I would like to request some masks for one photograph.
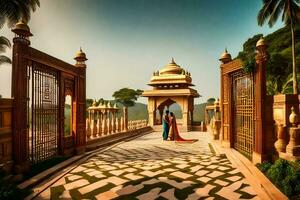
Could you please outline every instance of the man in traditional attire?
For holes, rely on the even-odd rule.
[[[166,110],[165,115],[164,114],[162,122],[163,128],[163,133],[162,137],[163,135],[163,140],[167,140],[168,138],[169,130],[170,126],[169,117],[169,110]]]

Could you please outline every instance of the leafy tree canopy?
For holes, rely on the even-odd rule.
[[[143,91],[138,89],[136,90],[128,88],[123,88],[119,90],[113,93],[115,94],[111,95],[114,97],[116,101],[122,104],[126,107],[130,107],[135,105],[135,101],[140,97]]]
[[[267,66],[267,90],[268,94],[272,95],[280,93],[292,93],[292,82],[289,77],[292,72],[291,42],[290,31],[290,27],[286,26],[264,37],[266,42],[268,45],[267,49],[269,54],[269,62]],[[243,51],[239,52],[237,58],[243,59],[241,58],[248,56],[254,57],[256,43],[262,35],[261,33],[250,38],[244,43],[243,47]],[[300,63],[300,38],[300,25],[295,25],[296,50],[296,63]],[[288,80],[288,84],[286,84]]]
[[[217,100],[214,98],[209,98],[208,100],[207,98],[207,103],[212,104]]]

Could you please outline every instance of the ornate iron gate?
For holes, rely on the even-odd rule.
[[[29,64],[27,68],[27,86],[28,90],[27,97],[27,112],[28,142],[28,159],[34,164],[48,159],[53,157],[58,154],[59,125],[59,95],[58,72],[47,66],[37,62],[29,61]]]
[[[233,92],[233,113],[234,121],[233,119],[234,127],[234,148],[249,158],[251,158],[254,149],[255,139],[255,125],[254,118],[255,114],[254,105],[254,82],[252,74],[246,74],[241,70],[232,74]]]

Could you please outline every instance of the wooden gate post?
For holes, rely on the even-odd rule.
[[[12,30],[15,34],[15,37],[13,39],[13,45],[12,78],[11,93],[13,100],[13,155],[16,173],[21,173],[29,170],[29,162],[27,158],[28,150],[28,130],[27,103],[27,91],[28,84],[27,75],[27,61],[26,57],[29,53],[29,48],[30,44],[29,37],[32,35],[28,26],[22,22],[18,22]]]
[[[76,62],[75,66],[80,70],[80,74],[77,78],[75,86],[77,89],[77,93],[75,94],[76,108],[76,125],[75,140],[76,154],[80,154],[85,152],[86,140],[86,87],[86,66],[85,62],[87,59],[85,54],[80,47],[80,51],[77,54],[75,58]]]
[[[266,50],[267,46],[263,38],[261,38],[256,45],[258,52],[255,58],[256,62],[255,83],[255,146],[254,151],[252,155],[252,163],[260,163],[267,159],[266,157],[265,146],[266,140],[265,140],[267,132],[266,127],[266,115],[265,111],[266,91],[266,74],[267,56],[267,52]]]

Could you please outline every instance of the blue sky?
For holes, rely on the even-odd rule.
[[[87,98],[99,98],[112,99],[112,93],[120,88],[127,87],[138,89],[150,89],[147,85],[151,77],[153,71],[160,69],[174,57],[177,63],[191,72],[195,87],[202,96],[195,103],[203,102],[212,97],[219,97],[220,90],[219,63],[218,59],[226,46],[234,58],[240,50],[245,40],[254,35],[260,33],[267,34],[281,27],[283,23],[277,23],[271,30],[267,25],[259,27],[256,20],[257,13],[262,4],[262,0],[219,0],[215,1],[203,0],[63,0],[40,0],[41,6],[33,15],[29,25],[34,36],[31,38],[32,46],[69,63],[74,63],[73,57],[81,45],[87,56]],[[0,67],[0,93],[5,97],[10,97],[10,86],[11,66],[5,65]],[[12,39],[13,35],[7,27],[0,30],[0,34]],[[140,102],[146,102],[146,99],[140,98]],[[11,50],[7,50],[9,56]]]

